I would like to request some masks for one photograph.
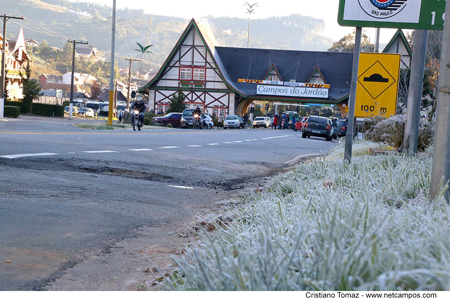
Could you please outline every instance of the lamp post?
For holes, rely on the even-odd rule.
[[[248,2],[245,2],[245,4],[247,7],[247,13],[249,14],[248,23],[248,35],[247,48],[249,48],[250,38],[250,29],[251,19],[251,15],[254,14],[255,8],[258,4],[258,3],[249,4]]]

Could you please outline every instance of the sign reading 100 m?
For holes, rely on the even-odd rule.
[[[393,28],[433,30],[443,30],[445,12],[446,0],[340,0],[339,9],[338,23],[343,26],[364,27]]]

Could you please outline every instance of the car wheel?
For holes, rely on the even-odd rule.
[[[162,126],[166,127],[168,124],[168,123],[164,121],[163,123],[162,121]]]
[[[302,133],[302,138],[306,138],[306,133]]]
[[[297,128],[295,128],[294,131],[297,132]]]

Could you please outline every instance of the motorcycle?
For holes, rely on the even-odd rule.
[[[133,130],[136,131],[136,126],[140,132],[141,129],[143,124],[142,120],[143,118],[143,113],[140,113],[139,110],[135,109],[133,112],[132,121]]]
[[[194,129],[202,129],[203,127],[203,126],[200,115],[198,114],[194,114]]]

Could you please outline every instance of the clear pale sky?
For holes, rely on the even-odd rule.
[[[227,0],[223,1],[201,0],[174,0],[170,1],[116,0],[117,8],[144,9],[145,12],[149,14],[182,17],[187,19],[203,17],[210,15],[217,17],[224,16],[243,18],[247,18],[245,1],[241,0]],[[275,1],[263,0],[250,0],[246,2],[251,4],[258,3],[252,18],[264,18],[274,16],[283,16],[293,14],[299,14],[325,20],[326,27],[322,34],[336,41],[348,33],[352,32],[354,28],[342,27],[338,25],[337,20],[339,0],[279,0]],[[395,32],[395,30],[387,29],[381,31],[380,43],[387,43]],[[89,2],[112,6],[114,0],[69,0],[73,2]],[[367,34],[374,43],[375,29],[367,28]]]

